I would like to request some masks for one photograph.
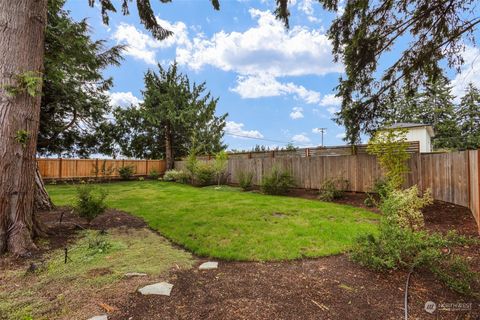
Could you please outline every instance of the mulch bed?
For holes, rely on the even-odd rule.
[[[160,281],[167,280],[174,285],[171,297],[155,296],[142,296],[134,291],[124,298],[112,297],[107,302],[119,310],[109,315],[109,319],[287,319],[402,319],[405,284],[407,273],[399,271],[384,273],[372,272],[351,262],[345,254],[323,258],[269,263],[220,261],[218,269],[205,271],[194,270],[174,271]],[[480,319],[480,302],[460,295],[446,288],[427,272],[414,272],[410,281],[409,292],[409,319]],[[76,231],[83,228],[104,229],[115,227],[140,228],[147,226],[142,220],[120,211],[110,210],[90,223],[78,218],[67,208],[60,208],[54,211],[40,215],[51,231],[49,249],[61,248],[71,242]],[[438,202],[424,209],[426,225],[429,230],[443,232],[454,229],[462,234],[478,236],[478,229],[469,210],[459,206]],[[433,316],[423,310],[426,301],[435,301],[438,309],[440,303],[472,303],[470,311],[436,311]],[[456,249],[456,252],[468,257],[475,269],[480,271],[480,246]],[[353,193],[348,195],[338,203],[364,207],[365,194]],[[316,198],[316,193],[305,191],[296,191],[292,195],[311,199]],[[62,225],[58,221],[63,212]],[[199,258],[198,264],[207,260]]]

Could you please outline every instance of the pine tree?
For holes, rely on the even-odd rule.
[[[464,149],[476,149],[480,148],[480,90],[470,83],[466,89],[466,93],[461,100],[458,111],[458,123],[460,127],[462,147]]]
[[[165,158],[167,163],[167,169],[172,168],[174,159],[185,156],[193,147],[199,154],[213,154],[226,148],[222,141],[226,115],[216,116],[215,112],[218,99],[212,98],[209,92],[205,93],[206,87],[205,83],[191,85],[187,76],[178,72],[177,64],[175,63],[165,70],[160,64],[158,72],[148,71],[145,75],[145,89],[143,93],[144,102],[138,106],[132,106],[125,109],[117,108],[114,112],[115,122],[105,129],[105,136],[109,136],[110,145],[117,145],[119,150],[109,146],[103,148],[104,152],[111,153],[117,152],[130,157],[145,158]]]

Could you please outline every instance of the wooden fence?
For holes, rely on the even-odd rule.
[[[99,159],[69,159],[59,158],[57,159],[43,158],[37,160],[40,172],[44,179],[77,179],[86,178],[107,177],[112,178],[119,177],[118,169],[125,166],[132,166],[134,169],[134,176],[146,176],[155,170],[160,174],[164,174],[166,165],[164,160],[127,160]]]
[[[269,173],[274,166],[291,172],[294,177],[299,188],[312,189],[319,189],[324,181],[335,178],[341,178],[349,181],[349,187],[347,191],[362,192],[371,191],[376,180],[382,177],[382,171],[375,157],[366,153],[358,153],[353,155],[276,157],[229,157],[228,166],[229,183],[238,184],[238,172],[252,172],[254,176],[253,181],[255,185],[259,185],[264,175]],[[470,208],[479,226],[480,226],[480,150],[471,150],[448,153],[412,153],[408,163],[410,170],[407,175],[406,186],[417,184],[421,190],[431,189],[434,199],[456,204]],[[175,169],[185,169],[185,161],[175,161]]]

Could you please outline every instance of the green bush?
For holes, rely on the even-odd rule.
[[[169,182],[174,182],[187,183],[189,179],[189,175],[183,171],[182,170],[178,170],[172,169],[166,171],[163,177],[163,180]]]
[[[375,181],[373,188],[373,192],[379,195],[380,199],[383,199],[387,197],[389,190],[389,184],[386,179],[379,179]]]
[[[253,176],[254,176],[253,172],[245,172],[241,171],[243,172],[239,172],[238,177],[239,184],[242,189],[242,190],[247,191],[251,190],[253,186]]]
[[[262,180],[261,189],[263,193],[268,194],[275,195],[279,195],[287,193],[290,188],[295,187],[295,182],[291,173],[287,171],[282,171],[277,168],[273,168],[270,174],[264,176]]]
[[[205,186],[213,184],[216,172],[215,167],[210,163],[202,162],[197,164],[196,169],[193,180],[195,184],[201,186]]]
[[[430,190],[426,191],[423,196],[419,196],[419,192],[418,187],[416,185],[404,190],[394,190],[390,191],[387,197],[383,199],[380,205],[380,209],[387,220],[393,224],[395,224],[403,228],[408,228],[414,230],[419,230],[424,227],[424,218],[421,209],[430,204],[433,203]]]
[[[344,195],[344,190],[348,189],[349,182],[345,179],[336,178],[334,179],[328,179],[323,182],[320,190],[319,199],[325,201],[331,201],[342,198]]]
[[[158,170],[155,169],[151,169],[149,173],[149,177],[152,179],[157,180],[159,178],[160,174],[158,171]]]
[[[80,216],[90,221],[105,211],[107,207],[105,203],[105,200],[107,196],[107,192],[103,189],[95,188],[89,185],[83,185],[77,188],[77,198],[76,203],[74,208],[76,213]]]
[[[383,214],[380,224],[378,235],[368,234],[358,238],[351,252],[351,259],[373,270],[383,271],[393,269],[402,269],[406,270],[419,269],[429,270],[452,289],[464,294],[473,294],[473,288],[478,285],[478,276],[472,272],[466,260],[452,254],[445,254],[443,250],[452,246],[463,245],[478,241],[457,235],[454,231],[444,236],[440,234],[430,234],[421,229],[424,223],[421,209],[433,201],[428,191],[424,196],[418,196],[418,188],[414,186],[405,190],[395,190],[389,191],[387,196],[381,203],[380,208]]]
[[[118,169],[119,174],[123,180],[128,180],[133,176],[135,169],[133,166],[124,166]]]
[[[450,288],[460,293],[469,295],[474,293],[473,289],[479,284],[478,274],[472,272],[466,260],[458,256],[445,254],[442,250],[447,247],[467,244],[476,240],[470,239],[452,234],[445,236],[438,234],[429,235],[426,231],[415,231],[390,224],[383,221],[380,227],[380,234],[376,236],[370,234],[359,237],[351,253],[351,259],[373,270],[382,271],[396,269],[411,270],[412,268],[429,270]]]

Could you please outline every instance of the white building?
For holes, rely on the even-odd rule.
[[[433,126],[419,123],[396,123],[386,128],[403,128],[408,130],[406,135],[407,141],[418,141],[419,143],[420,152],[432,152],[432,145],[431,140],[434,136]]]

